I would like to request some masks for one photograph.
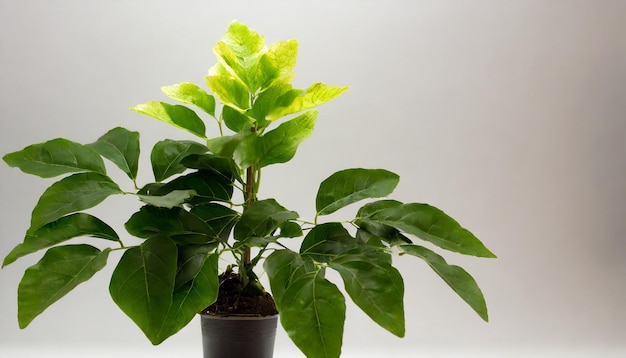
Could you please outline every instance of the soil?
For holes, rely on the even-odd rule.
[[[241,292],[241,282],[237,273],[230,272],[219,275],[220,285],[217,301],[213,304],[203,310],[202,313],[205,314],[220,316],[263,316],[274,315],[278,313],[275,303],[271,295],[266,292],[262,296],[257,295],[253,296],[246,295]]]

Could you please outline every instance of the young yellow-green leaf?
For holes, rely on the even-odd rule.
[[[206,139],[206,129],[203,121],[194,111],[183,105],[172,105],[167,103],[155,101],[151,101],[129,108],[133,111],[152,117],[176,127],[187,131],[203,139]]]
[[[205,78],[207,85],[214,95],[224,104],[243,112],[251,108],[251,103],[250,92],[245,84],[235,77],[228,75],[213,75],[211,74]]]
[[[25,328],[36,317],[52,304],[64,296],[81,283],[86,281],[105,266],[111,249],[108,248],[102,251],[92,246],[82,244],[53,247],[49,249],[40,261],[26,270],[18,288],[18,320],[20,328]]]
[[[255,88],[259,87],[262,91],[270,87],[276,80],[285,78],[292,72],[296,64],[298,46],[298,42],[292,39],[273,43],[268,50],[260,56],[256,65],[255,78]]]
[[[300,143],[312,134],[318,113],[317,111],[311,110],[295,118],[283,123],[276,128],[268,132],[257,140],[257,155],[259,159],[258,164],[259,168],[272,164],[281,163],[285,163],[293,158]]]
[[[233,52],[237,58],[244,60],[257,56],[265,47],[265,42],[264,37],[244,24],[238,21],[232,21],[230,24],[225,34],[220,41],[226,44]]]
[[[179,163],[187,156],[193,154],[203,154],[209,151],[207,147],[199,143],[193,141],[181,140],[179,141],[167,139],[157,142],[154,146],[151,152],[151,163],[156,182],[162,181],[176,174],[184,172],[187,168]]]
[[[165,339],[162,329],[168,325],[168,316],[173,300],[175,278],[177,267],[177,246],[168,238],[159,237],[148,239],[139,246],[128,249],[123,255],[113,273],[108,290],[113,300],[127,316],[131,318],[154,345],[159,344]]]
[[[316,198],[316,209],[319,215],[326,215],[355,202],[368,198],[375,198],[387,196],[394,190],[400,180],[397,174],[381,169],[367,169],[355,168],[340,171],[333,174],[321,183]]]
[[[298,96],[294,98],[290,104],[284,107],[277,107],[268,114],[267,118],[271,120],[275,120],[284,116],[312,108],[327,102],[337,97],[347,90],[349,87],[332,86],[321,83],[316,83],[312,85]]]
[[[90,236],[115,241],[120,241],[117,233],[108,225],[99,219],[86,213],[76,213],[61,218],[53,222],[47,224],[35,230],[27,232],[23,242],[15,247],[5,258],[3,262],[3,267],[13,262],[19,258],[42,249],[47,248],[76,237],[85,236]]]
[[[439,209],[427,204],[413,203],[408,204],[396,205],[376,212],[368,217],[369,220],[389,226],[394,227],[401,231],[414,235],[422,239],[430,242],[444,249],[463,254],[480,257],[495,258],[496,256],[484,246],[482,242],[469,231],[459,225],[459,223]]]
[[[252,92],[256,92],[255,77],[256,73],[255,66],[261,53],[265,51],[265,39],[255,31],[240,22],[234,21],[230,25],[227,31],[221,40],[214,46],[213,51],[221,65],[226,67],[227,71],[234,75],[244,82]]]
[[[480,316],[484,321],[488,321],[488,312],[485,300],[482,292],[473,277],[462,268],[458,266],[448,264],[443,257],[426,248],[420,246],[407,244],[397,245],[405,253],[421,258]]]
[[[108,159],[128,175],[131,180],[135,181],[138,170],[138,164],[140,151],[139,136],[139,132],[133,132],[121,127],[118,127],[111,130],[101,137],[95,142],[87,145],[102,156]]]
[[[196,106],[213,117],[215,116],[215,98],[198,86],[192,83],[185,82],[169,86],[165,86],[161,88],[163,93],[170,98],[186,104],[191,104]]]
[[[64,178],[53,184],[42,194],[31,215],[31,226],[29,231],[33,231],[70,213],[76,212],[90,208],[100,203],[109,196],[115,194],[121,194],[122,192],[118,185],[112,181],[109,177],[101,174],[88,172],[89,173],[78,173],[68,177]]]
[[[291,73],[295,67],[298,53],[298,41],[294,39],[279,41],[271,45],[268,50],[264,55],[273,63],[278,70],[281,78]]]
[[[226,74],[231,77],[235,78],[246,86],[250,86],[248,79],[248,72],[245,66],[251,66],[256,61],[256,57],[247,60],[245,64],[243,63],[243,59],[239,59],[232,49],[223,41],[219,41],[213,46],[213,51],[218,61],[216,65],[210,68],[209,73],[210,75],[221,74]]]
[[[203,309],[207,307],[216,301],[219,287],[218,274],[218,254],[203,255],[203,264],[192,280],[174,290],[171,304],[161,330],[157,336],[155,341],[162,341],[179,331],[184,327]]]
[[[68,173],[79,172],[94,172],[102,174],[106,174],[104,163],[101,157],[92,149],[84,145],[61,138],[58,138],[42,143],[31,145],[20,151],[7,154],[2,158],[10,167],[17,167],[25,173],[36,175],[45,178],[49,178]]]
[[[302,275],[291,283],[286,289],[281,299],[276,302],[280,315],[280,321],[286,332],[299,349],[309,358],[335,358],[340,357],[346,308],[344,297],[335,285],[331,283],[322,276],[321,271]]]
[[[330,267],[339,272],[344,282],[346,291],[352,299],[371,319],[396,336],[403,337],[405,333],[405,324],[403,303],[404,285],[400,274],[390,263],[389,254],[382,251],[372,250],[369,246],[364,249],[356,249],[340,255],[328,263]]]

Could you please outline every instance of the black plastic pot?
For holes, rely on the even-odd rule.
[[[233,316],[223,317],[201,314],[201,322],[204,358],[272,358],[273,354],[278,315],[259,317]]]

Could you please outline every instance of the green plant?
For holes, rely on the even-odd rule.
[[[166,139],[155,144],[150,156],[155,182],[138,187],[139,134],[119,127],[111,130],[94,142],[84,145],[61,138],[30,146],[2,157],[7,164],[43,178],[65,176],[45,190],[32,212],[31,223],[24,240],[5,257],[3,267],[28,254],[47,248],[42,260],[27,269],[18,287],[18,322],[22,329],[45,309],[105,266],[111,251],[124,251],[112,275],[109,290],[114,301],[140,328],[153,344],[157,345],[189,323],[197,313],[215,301],[218,293],[219,258],[225,254],[235,259],[228,270],[235,269],[241,278],[240,292],[253,296],[266,293],[254,271],[262,261],[283,326],[296,345],[309,357],[338,357],[341,349],[346,301],[338,288],[324,277],[327,270],[338,271],[348,295],[370,318],[395,335],[404,336],[403,278],[392,265],[392,251],[417,257],[425,261],[486,322],[488,318],[486,303],[474,279],[463,268],[449,264],[431,249],[415,244],[408,236],[414,236],[445,250],[481,257],[496,257],[471,233],[436,207],[387,199],[399,182],[398,175],[382,169],[347,169],[333,174],[320,184],[315,203],[316,215],[310,222],[299,218],[298,214],[280,205],[275,199],[258,199],[262,167],[291,161],[300,143],[311,135],[318,112],[311,109],[335,98],[348,89],[317,83],[304,90],[291,87],[298,46],[296,40],[280,41],[267,48],[263,36],[235,21],[213,49],[218,61],[210,70],[205,82],[213,95],[194,84],[184,83],[161,88],[165,95],[184,104],[176,105],[153,101],[131,107],[135,111],[155,118],[196,135],[200,141]],[[143,205],[125,223],[126,232],[140,239],[133,245],[125,244],[116,231],[103,221],[85,212],[111,195],[135,195]],[[321,218],[347,206],[369,198],[352,220],[341,222],[321,222]],[[126,173],[134,189],[126,192],[106,174],[104,157]],[[186,104],[194,106],[216,120],[219,136],[207,138],[204,120]],[[83,243],[67,244],[68,240],[82,236],[110,241],[113,246],[102,249]],[[304,236],[298,251],[291,250],[283,243]],[[216,97],[223,105],[216,115]]]

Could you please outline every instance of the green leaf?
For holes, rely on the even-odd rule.
[[[244,247],[245,248],[256,247],[260,248],[264,248],[270,244],[277,242],[280,238],[280,236],[267,236],[263,237],[250,237],[243,241],[238,241],[232,246],[236,249]]]
[[[234,135],[214,138],[207,141],[207,146],[211,152],[218,156],[226,158],[232,158],[240,168],[245,168],[256,162],[258,158],[256,151],[256,143],[259,137],[255,133],[249,132],[241,132]]]
[[[197,216],[205,222],[209,226],[216,237],[223,242],[227,241],[230,235],[231,230],[239,218],[240,214],[233,210],[217,203],[207,203],[209,204],[195,206],[189,211],[193,214]]]
[[[123,255],[114,271],[110,282],[109,289],[112,299],[127,316],[131,318],[155,346],[165,340],[163,329],[167,327],[169,311],[173,301],[174,284],[177,267],[177,248],[172,240],[165,238],[152,238],[145,241],[139,246],[128,249]]]
[[[207,153],[208,154],[197,155],[193,154],[184,158],[181,162],[185,167],[192,169],[200,169],[218,175],[228,182],[232,182],[236,180],[243,183],[239,169],[232,158],[227,158],[219,157],[215,155]]]
[[[473,277],[462,268],[458,266],[448,264],[443,257],[426,248],[420,246],[404,244],[397,246],[405,253],[421,258],[479,315],[484,321],[488,321],[488,312],[485,300],[482,292]]]
[[[24,172],[46,178],[54,177],[62,174],[85,171],[106,174],[104,163],[101,157],[94,151],[90,148],[81,144],[70,141],[66,139],[59,138],[43,143],[31,145],[20,151],[7,154],[2,158],[10,167],[17,167]]]
[[[155,101],[151,101],[129,108],[133,111],[152,117],[176,127],[187,131],[203,139],[207,139],[205,133],[206,129],[203,121],[194,111],[183,105],[172,105],[167,103]]]
[[[368,198],[374,198],[387,196],[394,190],[399,181],[399,176],[391,172],[380,169],[364,169],[356,168],[340,171],[335,173],[321,183],[316,198],[316,208],[318,215],[326,215],[355,202]]]
[[[358,228],[356,233],[355,238],[360,242],[366,245],[382,248],[386,247],[381,238],[367,231],[360,228]]]
[[[156,338],[156,342],[162,341],[179,331],[184,327],[203,309],[207,307],[216,301],[219,287],[218,274],[218,254],[204,255],[203,263],[193,280],[188,282],[184,285],[175,289],[173,293],[171,306],[169,308],[163,327]]]
[[[281,323],[288,335],[307,357],[340,357],[345,317],[345,300],[338,288],[323,277],[324,269],[316,267],[311,259],[289,250],[274,251],[265,261],[264,266],[270,282],[272,293],[275,299],[280,315]]]
[[[205,245],[186,245],[178,247],[178,268],[175,283],[175,288],[177,289],[195,279],[205,266],[207,257],[214,252],[219,245],[216,243]],[[201,308],[206,308],[209,304],[208,304]]]
[[[228,106],[223,106],[221,117],[224,122],[228,128],[235,132],[239,132],[245,129],[250,129],[253,125],[253,121],[247,116],[232,108]]]
[[[322,277],[321,272],[316,272],[302,275],[288,286],[280,300],[276,302],[280,315],[281,324],[291,339],[306,356],[314,358],[321,357],[327,358],[340,357],[346,308],[344,297],[334,284]]]
[[[312,108],[327,102],[337,97],[348,89],[350,87],[342,87],[326,85],[322,83],[316,83],[312,85],[298,96],[294,98],[292,102],[286,106],[276,108],[268,114],[268,119],[275,120],[284,116]]]
[[[254,202],[245,210],[240,219],[235,226],[234,233],[235,240],[241,241],[251,237],[264,237],[269,235],[279,227],[284,222],[298,218],[298,213],[288,210],[280,205],[273,199],[267,199]]]
[[[290,250],[276,250],[264,260],[264,269],[268,275],[269,280],[272,293],[276,301],[281,300],[284,295],[284,291],[290,284],[301,276],[308,273],[317,272],[318,270],[313,261],[310,257],[302,256],[297,253]]]
[[[214,117],[215,115],[215,98],[198,86],[192,83],[180,83],[175,85],[160,87],[163,93],[170,98],[186,104],[194,105],[210,115]]]
[[[167,208],[172,208],[176,206],[180,206],[191,198],[197,195],[196,194],[195,190],[174,190],[163,196],[159,196],[139,195],[140,200],[144,202],[153,206]]]
[[[247,115],[256,119],[257,123],[257,130],[260,130],[273,123],[266,118],[269,112],[276,108],[288,105],[302,92],[302,90],[294,89],[290,83],[294,76],[293,74],[290,74],[281,79],[274,82],[270,87],[259,93],[255,101],[251,110],[247,111]]]
[[[357,214],[357,218],[367,218],[373,214],[382,210],[395,207],[401,206],[403,203],[399,201],[395,200],[387,199],[383,199],[385,200],[380,200],[368,203],[362,206],[359,210]]]
[[[104,175],[96,173],[78,173],[63,179],[51,185],[41,196],[32,213],[30,231],[35,230],[68,214],[90,208],[100,203],[110,195],[123,193],[119,187],[108,177]]]
[[[207,147],[194,141],[178,140],[180,141],[167,139],[156,143],[153,148],[151,154],[151,162],[155,180],[159,182],[176,174],[184,172],[187,168],[180,162],[187,156],[193,154],[202,154],[208,151]]]
[[[258,166],[263,167],[271,164],[280,163],[285,163],[293,158],[300,143],[312,134],[318,112],[316,111],[309,111],[301,115],[280,125],[273,130],[268,132],[257,140],[257,155],[259,159]]]
[[[27,232],[24,241],[13,249],[5,258],[3,262],[3,267],[13,262],[19,258],[42,249],[50,247],[79,236],[90,236],[115,241],[120,241],[117,233],[109,226],[98,218],[85,213],[76,213],[61,218],[53,222],[47,224],[35,230]]]
[[[396,228],[367,219],[368,216],[382,209],[402,205],[401,202],[393,200],[380,200],[375,202],[369,203],[360,208],[357,214],[357,219],[355,223],[359,228],[357,231],[357,238],[365,242],[375,243],[377,239],[379,243],[383,241],[391,245],[395,245],[403,243],[412,243],[412,241],[402,234]]]
[[[340,223],[333,222],[316,225],[306,236],[301,244],[300,253],[310,257],[319,262],[329,262],[337,256],[343,253],[356,248],[359,246],[359,242],[353,238],[345,228]]]
[[[369,220],[397,228],[399,230],[416,236],[422,239],[430,242],[444,249],[463,254],[481,257],[495,258],[496,256],[483,245],[481,241],[477,238],[468,230],[460,226],[458,222],[440,210],[427,204],[411,203],[391,207],[376,212],[368,217]]]
[[[224,136],[213,138],[207,140],[207,146],[210,151],[217,156],[225,158],[234,158],[234,154],[238,147],[241,142],[245,137],[253,135],[252,133],[246,132],[242,132],[234,135],[228,136]]]
[[[20,328],[25,328],[36,317],[52,304],[64,296],[81,283],[90,279],[94,274],[105,266],[110,251],[109,247],[102,251],[94,247],[85,244],[54,247],[48,250],[40,261],[26,270],[18,288],[18,320]]]
[[[188,203],[192,205],[200,205],[214,200],[221,201],[229,201],[233,193],[233,187],[232,182],[225,180],[222,175],[216,174],[214,172],[205,170],[199,170],[182,176],[181,176],[169,182],[153,191],[151,195],[161,196],[176,190],[193,190],[197,193]]]
[[[303,235],[303,231],[301,225],[295,222],[289,221],[287,221],[282,223],[279,227],[280,231],[279,235],[280,237],[291,238],[299,237]]]
[[[137,176],[140,151],[139,132],[133,132],[121,127],[116,127],[108,132],[93,143],[86,145],[102,156],[108,159],[128,175],[131,180],[135,181]]]
[[[218,233],[215,233],[203,220],[196,216],[179,207],[175,207],[170,209],[147,205],[131,216],[129,220],[125,223],[125,227],[130,234],[140,238],[161,237],[169,237],[181,244],[205,244],[219,239]]]
[[[405,333],[405,324],[403,303],[404,285],[400,274],[390,263],[389,253],[368,249],[364,251],[357,249],[340,255],[328,263],[330,267],[339,272],[344,282],[346,291],[352,299],[371,319],[396,336],[403,337]]]

